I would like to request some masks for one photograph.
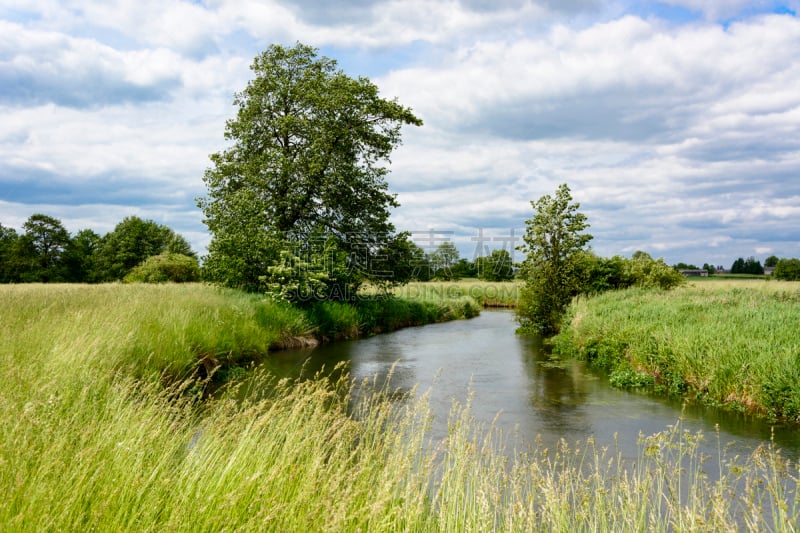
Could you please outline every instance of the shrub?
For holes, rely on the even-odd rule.
[[[166,282],[194,282],[200,280],[200,271],[198,261],[191,257],[185,255],[172,253],[165,253],[150,257],[136,267],[124,278],[125,282],[159,283]]]

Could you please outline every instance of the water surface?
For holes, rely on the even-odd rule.
[[[377,377],[380,384],[391,371],[392,388],[410,392],[416,385],[418,394],[430,390],[434,421],[432,432],[437,439],[446,435],[448,413],[454,400],[463,403],[472,393],[472,410],[477,419],[488,424],[498,415],[497,426],[531,443],[538,438],[546,446],[552,446],[562,438],[571,444],[593,437],[600,446],[618,446],[625,457],[636,458],[640,434],[648,435],[665,430],[680,421],[683,429],[693,432],[702,431],[706,437],[704,452],[714,455],[720,444],[730,454],[745,455],[771,438],[789,457],[797,458],[800,453],[800,432],[796,427],[774,426],[755,418],[700,406],[684,405],[679,401],[611,388],[604,374],[593,371],[580,361],[552,359],[542,348],[540,339],[516,336],[513,312],[485,311],[477,318],[406,329],[365,339],[328,344],[311,350],[286,351],[272,355],[268,367],[280,376],[297,376],[302,372],[309,375],[324,367],[329,369],[346,360],[352,377],[360,379]]]

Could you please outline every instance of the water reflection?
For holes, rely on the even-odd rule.
[[[624,456],[634,458],[638,452],[637,442],[640,434],[647,435],[662,431],[682,418],[683,427],[691,432],[702,431],[707,435],[708,454],[717,451],[717,425],[720,443],[736,442],[729,452],[745,454],[773,435],[777,445],[795,458],[800,450],[800,433],[793,427],[772,427],[765,422],[698,406],[685,407],[677,402],[611,388],[603,376],[588,370],[580,361],[555,361],[545,353],[539,340],[514,335],[515,324],[512,312],[484,312],[475,319],[408,329],[356,341],[335,343],[314,349],[277,353],[269,362],[270,370],[280,376],[312,375],[323,368],[331,369],[342,360],[348,362],[351,375],[357,380],[374,379],[380,387],[391,373],[391,387],[401,392],[430,390],[431,407],[435,417],[432,432],[435,438],[445,437],[447,429],[447,420],[453,401],[464,403],[471,392],[473,414],[487,425],[499,414],[498,423],[501,428],[531,443],[538,438],[548,448],[563,438],[569,442],[584,441],[592,435],[600,446],[617,446]]]

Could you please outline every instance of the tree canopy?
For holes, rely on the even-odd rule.
[[[186,239],[165,225],[159,224],[152,220],[144,220],[136,216],[128,216],[116,225],[113,231],[104,236],[97,252],[97,267],[99,271],[99,281],[121,280],[135,267],[150,257],[166,252],[194,257],[196,256]]]
[[[751,256],[746,259],[740,257],[732,264],[730,272],[733,274],[764,274],[764,269],[760,262],[752,256]]]
[[[510,253],[504,249],[493,250],[489,256],[475,258],[475,266],[479,278],[488,281],[504,281],[513,279],[514,275],[514,265]]]
[[[526,230],[520,250],[528,255],[521,265],[521,274],[526,283],[521,292],[517,315],[523,329],[548,334],[557,333],[563,315],[573,296],[582,291],[585,285],[585,273],[584,248],[593,236],[584,232],[589,226],[586,216],[579,212],[580,204],[573,201],[568,184],[562,184],[553,195],[545,195],[535,202],[531,202],[534,212],[533,218],[526,221]]]
[[[390,154],[401,143],[401,126],[423,124],[408,108],[379,96],[377,87],[364,77],[352,78],[337,69],[336,61],[319,55],[314,48],[299,43],[293,47],[273,45],[256,57],[251,67],[254,77],[234,99],[238,114],[226,123],[225,138],[232,143],[226,150],[210,155],[212,164],[203,177],[209,193],[198,201],[212,236],[204,267],[208,279],[251,290],[261,289],[270,267],[280,264],[282,250],[311,264],[305,257],[322,249],[347,263],[329,280],[356,284],[370,277],[371,257],[397,237],[389,220],[389,209],[398,205],[385,180]]]
[[[12,228],[8,228],[0,224],[0,283],[39,282],[91,282],[120,280],[133,268],[152,256],[163,253],[180,254],[189,258],[196,264],[198,259],[186,239],[168,227],[149,220],[143,220],[135,216],[126,218],[116,226],[114,230],[102,237],[90,229],[80,230],[72,237],[58,218],[36,213],[23,224],[24,233],[19,234]]]
[[[430,260],[435,277],[446,280],[459,279],[455,268],[459,261],[459,253],[454,243],[449,241],[446,241],[441,243],[433,253]]]
[[[774,268],[773,276],[777,279],[789,281],[795,281],[800,280],[800,259],[794,258],[783,258],[778,260]]]

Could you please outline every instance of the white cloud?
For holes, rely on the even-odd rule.
[[[566,181],[590,218],[596,251],[609,255],[642,249],[667,255],[668,260],[693,262],[758,253],[756,247],[787,254],[798,249],[800,221],[800,75],[800,22],[792,16],[749,15],[746,3],[675,1],[671,4],[701,11],[706,18],[685,23],[635,15],[623,2],[361,0],[345,10],[309,1],[210,0],[206,1],[8,1],[0,9],[0,176],[3,225],[38,210],[68,219],[78,230],[95,220],[101,232],[129,214],[174,221],[194,244],[208,242],[193,197],[204,192],[201,179],[209,154],[223,147],[224,120],[232,116],[231,95],[245,86],[252,57],[271,43],[307,42],[353,58],[370,70],[383,95],[411,106],[425,120],[425,127],[405,129],[405,145],[394,154],[389,183],[403,204],[393,217],[399,229],[451,229],[465,242],[481,228],[498,232],[523,226],[532,201]],[[778,6],[768,1],[759,14]],[[732,18],[725,26],[708,21]]]

